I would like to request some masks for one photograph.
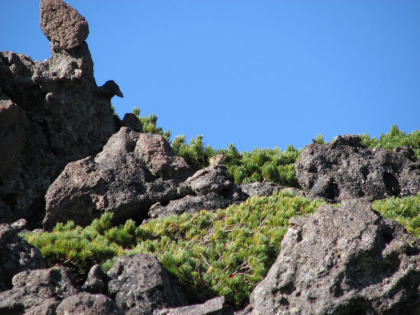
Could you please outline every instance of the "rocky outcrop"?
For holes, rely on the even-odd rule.
[[[7,51],[0,52],[0,161],[0,222],[10,223],[22,218],[26,218],[31,228],[38,226],[45,210],[44,196],[49,186],[68,163],[97,153],[116,130],[109,95],[104,95],[96,84],[93,74],[93,64],[89,50],[85,41],[88,35],[88,25],[84,18],[74,9],[60,0],[41,0],[41,28],[51,43],[51,58],[41,62],[35,61],[26,56]]]
[[[399,197],[413,195],[420,191],[420,161],[416,158],[413,150],[407,147],[397,148],[392,152],[378,148],[370,150],[361,144],[361,138],[357,136],[337,136],[332,142],[326,145],[320,144],[310,144],[305,147],[300,158],[295,164],[295,170],[300,186],[311,196],[325,198],[331,200],[341,200],[364,197],[372,199],[380,199],[392,196]]]
[[[240,185],[240,187],[244,193],[245,193],[250,196],[255,196],[253,195],[262,196],[270,196],[276,191],[278,191],[283,189],[286,187],[270,182],[252,182],[248,183],[244,183]]]
[[[396,221],[383,218],[370,208],[370,203],[363,199],[346,201],[340,209],[329,206],[321,206],[314,215],[309,217],[293,218],[289,221],[291,225],[282,242],[280,254],[264,280],[258,284],[251,295],[250,305],[244,314],[416,314],[420,312],[420,240],[413,237]]]
[[[7,224],[1,224],[0,227],[0,292],[12,288],[12,280],[13,276],[20,272],[32,269],[43,268],[44,266],[44,262],[41,254],[37,248],[31,245],[17,235],[15,230]]]
[[[187,300],[179,288],[159,262],[156,257],[143,254],[139,254],[131,256],[119,256],[114,264],[107,274],[111,279],[108,285],[108,290],[110,295],[121,308],[129,314],[152,314],[154,310],[181,306],[187,304]]]
[[[100,153],[94,158],[90,156],[78,161],[69,163],[60,175],[49,188],[46,197],[46,215],[43,222],[46,229],[51,229],[58,222],[65,222],[72,219],[78,225],[87,225],[106,211],[114,212],[113,218],[115,223],[124,222],[130,218],[140,222],[147,217],[147,212],[151,205],[159,201],[167,203],[178,195],[175,181],[159,179],[152,175],[150,171],[141,160],[137,143],[140,139],[140,133],[123,126],[119,132],[113,135]],[[174,168],[172,172],[177,172]]]

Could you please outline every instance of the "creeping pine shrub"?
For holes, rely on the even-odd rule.
[[[156,255],[166,270],[175,276],[194,300],[201,301],[220,295],[225,295],[228,301],[237,307],[243,306],[248,302],[249,294],[259,281],[263,279],[279,252],[281,241],[288,227],[288,222],[291,217],[313,212],[322,202],[318,200],[311,201],[300,196],[294,197],[292,193],[279,192],[270,197],[251,197],[244,203],[213,212],[202,211],[193,215],[183,214],[179,216],[175,215],[162,219],[154,219],[137,227],[132,219],[117,227],[111,227],[112,213],[106,213],[86,227],[75,226],[71,221],[64,225],[60,223],[50,232],[30,233],[24,236],[30,243],[39,248],[48,265],[70,261],[86,274],[93,264],[100,263],[104,270],[109,270],[118,255],[142,253]]]
[[[140,120],[142,124],[143,132],[148,132],[161,135],[169,142],[171,134],[170,130],[167,130],[163,131],[162,127],[157,127],[156,122],[157,124],[158,117],[154,114],[150,114],[150,115],[146,117],[140,117],[140,108],[138,107],[134,107],[132,111],[133,114]]]
[[[417,196],[398,198],[392,197],[387,199],[375,201],[372,204],[372,208],[380,213],[383,217],[387,218],[391,218],[397,221],[405,227],[409,233],[418,238],[420,238],[420,193],[418,193]]]
[[[189,295],[197,301],[202,301],[218,295],[224,295],[228,301],[238,307],[244,306],[248,302],[249,294],[259,281],[263,279],[279,253],[281,241],[288,227],[288,222],[291,217],[313,212],[322,202],[318,200],[311,201],[302,197],[294,197],[291,193],[279,192],[270,197],[252,197],[240,205],[234,205],[214,213],[203,211],[192,215],[184,214],[179,216],[173,215],[163,219],[152,220],[138,227],[137,234],[139,238],[138,245],[128,254],[143,253],[156,255],[166,270],[173,274],[186,289]]]
[[[420,130],[415,130],[408,134],[398,129],[397,125],[393,125],[390,130],[387,134],[382,133],[378,139],[374,137],[370,138],[368,134],[361,134],[362,144],[371,149],[376,147],[383,148],[387,150],[392,150],[396,147],[407,146],[413,149],[415,152],[417,159],[420,159]]]
[[[137,227],[132,219],[117,227],[111,225],[112,213],[106,213],[86,227],[75,226],[73,222],[69,222],[64,225],[60,223],[50,232],[30,233],[22,236],[30,243],[39,248],[48,266],[69,261],[85,273],[95,264],[99,263],[105,271],[109,270],[118,255],[142,253],[156,255],[166,270],[176,277],[191,297],[198,302],[223,294],[231,304],[239,308],[245,305],[248,301],[250,293],[259,281],[263,279],[280,251],[280,243],[288,227],[289,219],[294,216],[313,213],[323,202],[319,200],[311,200],[284,192],[278,192],[269,197],[251,197],[244,203],[213,212],[202,211],[193,215],[183,214],[179,216],[175,215],[162,219],[154,219]],[[391,198],[374,202],[372,207],[385,217],[396,219],[414,236],[420,237],[420,193],[416,196],[403,198]]]

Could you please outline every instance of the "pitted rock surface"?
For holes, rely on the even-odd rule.
[[[123,223],[129,218],[140,222],[146,217],[150,206],[159,201],[167,202],[178,197],[177,186],[173,180],[164,180],[154,177],[139,157],[135,150],[140,134],[130,128],[122,127],[119,132],[113,135],[103,149],[95,158],[91,156],[75,162],[69,163],[60,175],[49,188],[46,195],[47,212],[43,222],[45,228],[49,230],[53,228],[57,222],[65,222],[72,219],[76,224],[86,226],[105,212],[109,211],[114,213],[113,219],[115,223]]]
[[[357,136],[337,136],[332,142],[326,145],[318,144],[310,144],[305,147],[300,158],[295,164],[296,175],[303,190],[307,192],[309,196],[325,198],[331,200],[341,200],[364,197],[374,200],[394,196],[399,197],[415,195],[420,189],[420,161],[416,158],[413,150],[407,147],[397,148],[392,152],[378,148],[370,150],[361,144],[361,138]]]
[[[55,267],[47,269],[41,269],[26,271],[19,273],[13,277],[13,289],[0,293],[0,314],[54,314],[56,306],[64,299],[77,294],[78,290],[72,284],[69,270],[62,267]]]
[[[89,32],[88,24],[83,16],[79,14],[76,10],[61,0],[41,0],[40,5],[40,21],[41,29],[51,43],[52,47],[68,50],[78,47],[87,39]]]
[[[107,274],[111,279],[108,285],[108,290],[110,295],[121,308],[128,314],[152,314],[154,310],[182,306],[187,304],[186,299],[179,287],[172,279],[167,272],[160,264],[156,257],[143,254],[139,254],[131,256],[119,256],[116,261]]]
[[[266,277],[252,292],[249,307],[242,313],[249,314],[417,314],[420,310],[420,239],[414,238],[396,221],[380,217],[378,213],[372,210],[368,201],[361,199],[346,201],[342,207],[321,206],[313,216],[290,219],[290,227],[281,244],[281,251]]]

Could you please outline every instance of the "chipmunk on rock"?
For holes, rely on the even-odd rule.
[[[222,153],[219,153],[213,156],[209,159],[210,165],[210,166],[215,165],[222,165],[226,159],[226,155]]]

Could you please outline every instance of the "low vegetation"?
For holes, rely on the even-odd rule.
[[[245,305],[248,301],[250,292],[264,277],[280,251],[280,243],[288,228],[289,219],[294,216],[313,213],[323,202],[319,200],[311,200],[285,192],[278,192],[269,197],[252,197],[242,204],[230,206],[226,209],[213,212],[202,211],[193,215],[175,215],[162,219],[155,219],[138,226],[131,220],[117,227],[111,226],[112,213],[107,213],[87,227],[75,226],[72,221],[64,225],[59,223],[51,232],[29,233],[24,236],[29,242],[39,248],[48,265],[70,261],[81,270],[85,274],[93,264],[100,263],[104,270],[108,270],[118,255],[144,253],[156,255],[166,270],[173,274],[184,287],[190,297],[199,302],[218,295],[225,295],[228,301],[237,307]],[[420,193],[416,196],[404,198],[391,198],[373,203],[373,208],[386,217],[396,218],[413,236],[420,237]]]

